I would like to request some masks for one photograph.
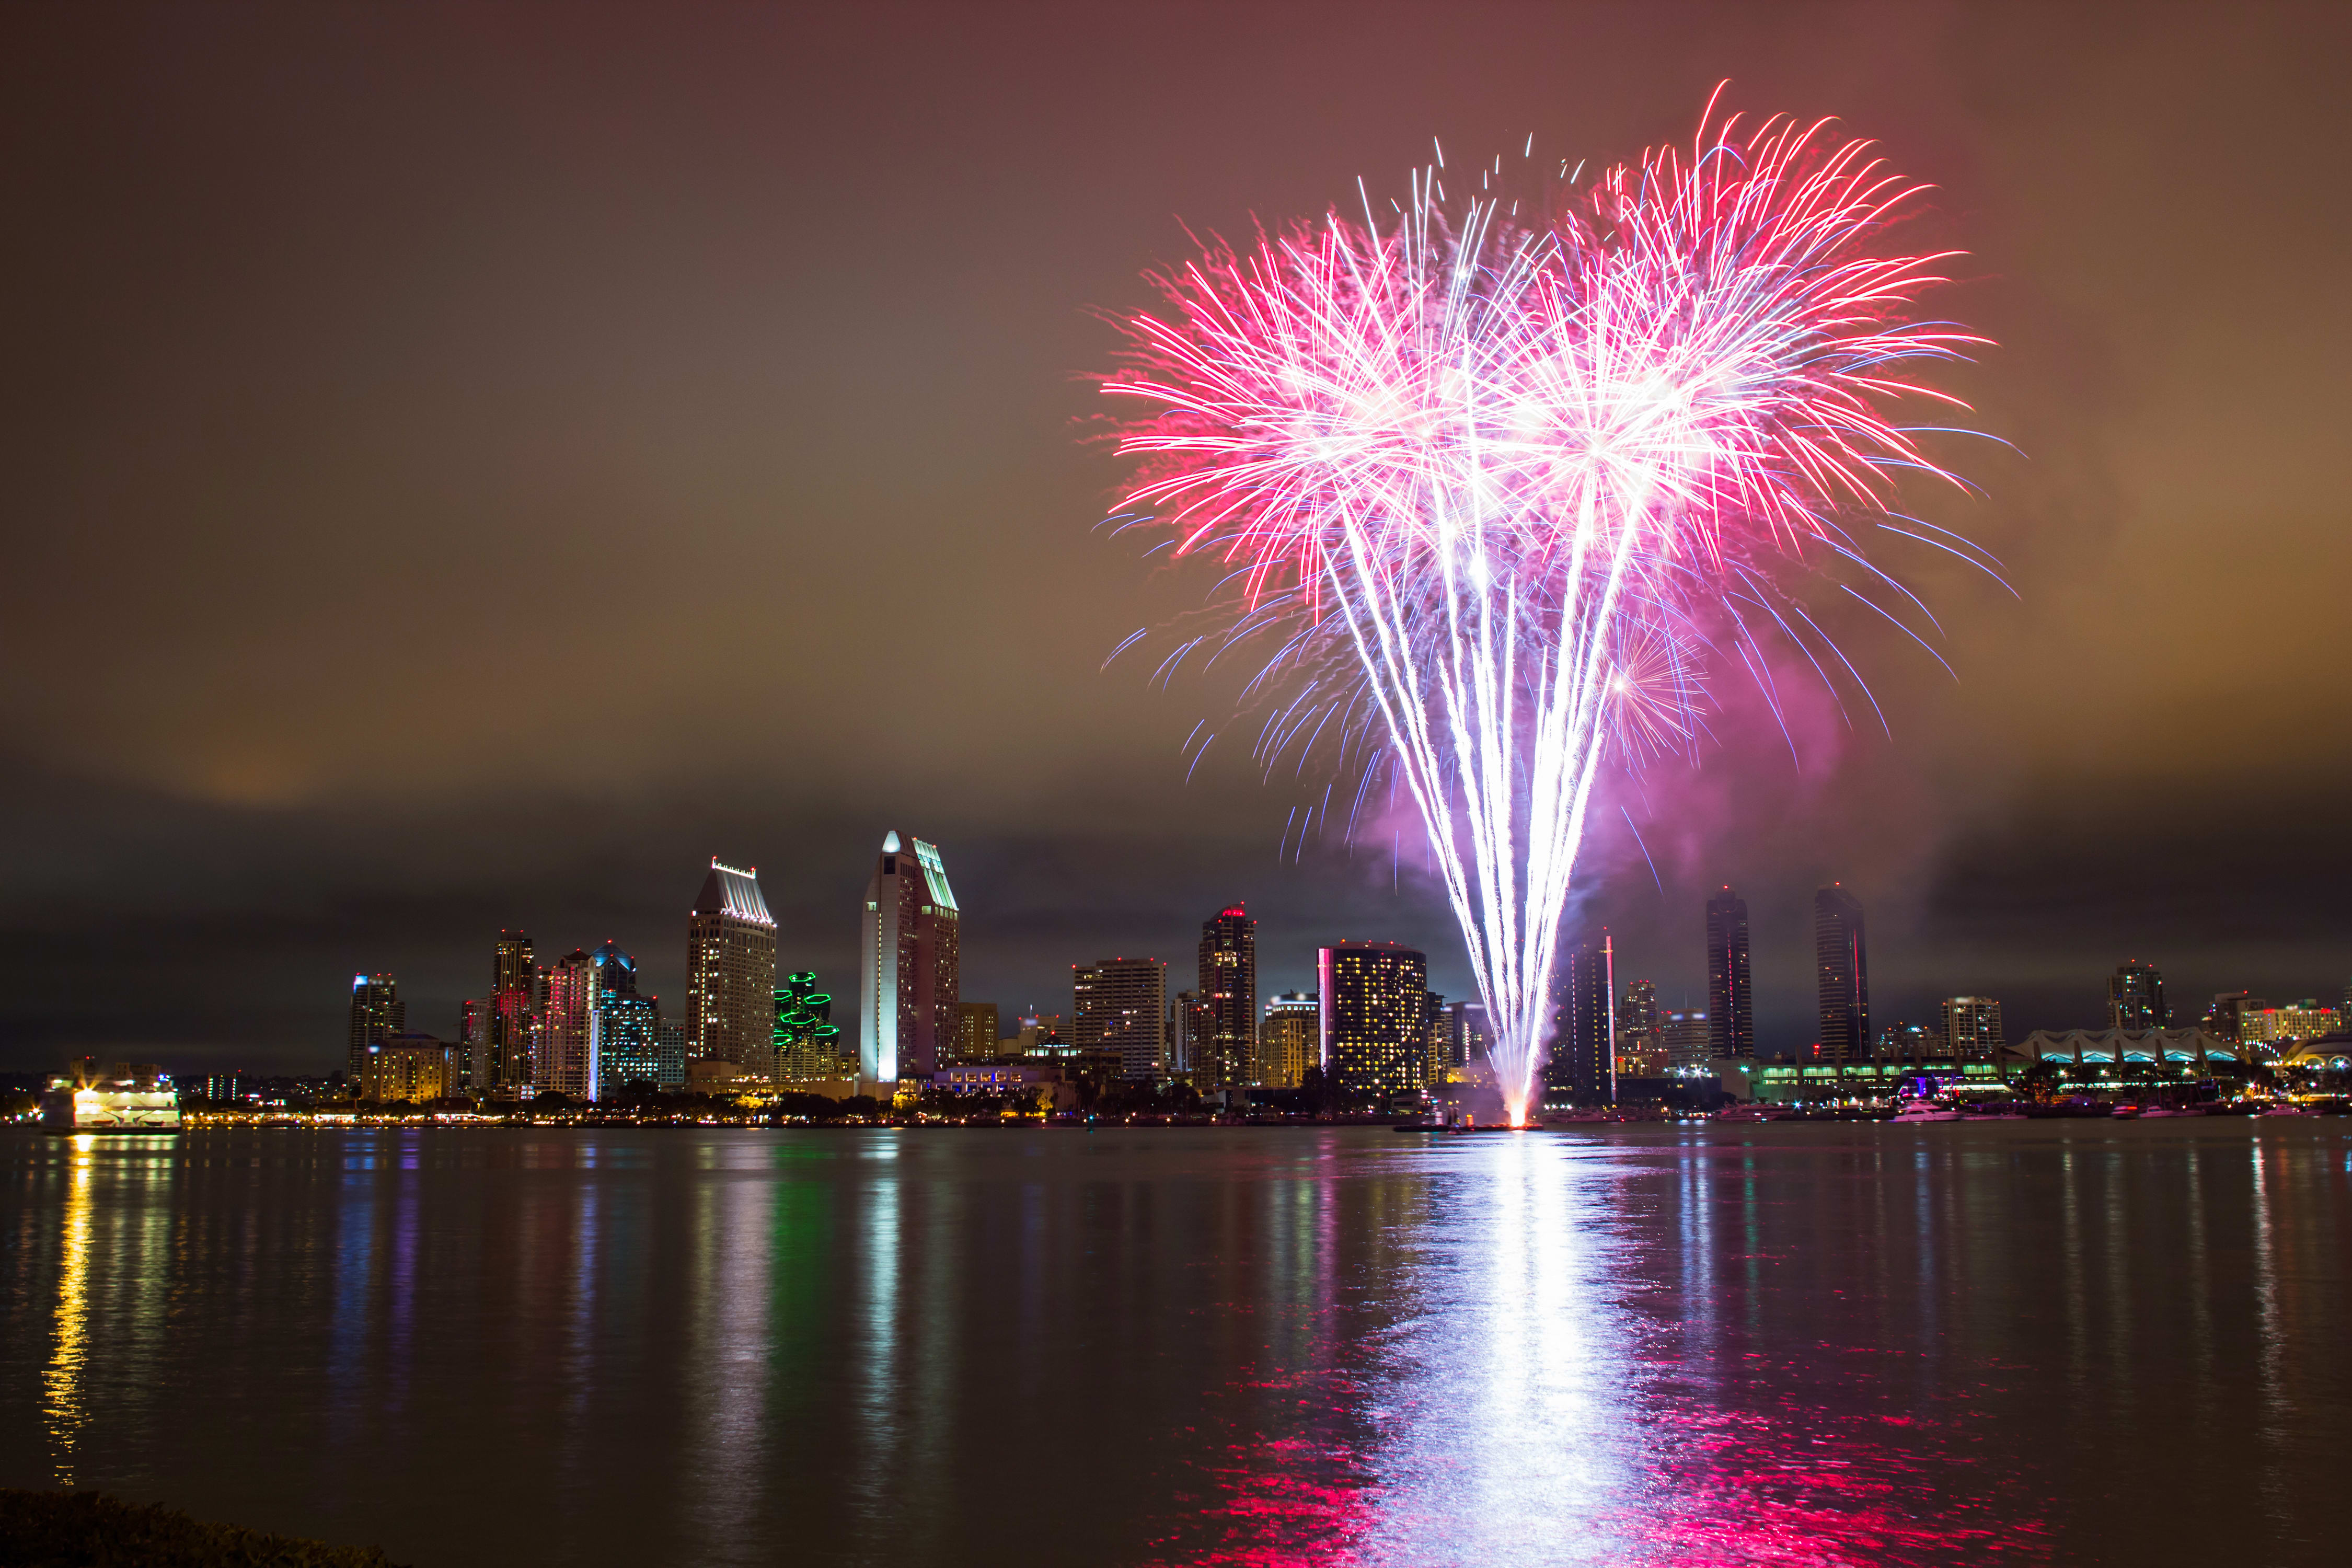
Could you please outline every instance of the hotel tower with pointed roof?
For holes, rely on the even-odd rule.
[[[866,899],[861,943],[860,1076],[883,1083],[932,1073],[955,1039],[960,999],[960,911],[936,846],[915,838],[908,849],[894,829],[884,838]]]
[[[757,881],[756,868],[736,868],[715,859],[689,915],[687,1048],[690,1058],[730,1062],[753,1077],[773,1076],[772,1000],[776,971],[777,932]]]

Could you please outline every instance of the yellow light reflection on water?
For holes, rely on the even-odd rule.
[[[52,1356],[43,1374],[44,1418],[51,1440],[54,1484],[64,1489],[76,1486],[75,1459],[86,1413],[82,1398],[82,1383],[88,1358],[89,1281],[93,1136],[84,1134],[72,1137],[55,1321],[55,1342]]]

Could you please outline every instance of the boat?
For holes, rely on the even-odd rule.
[[[1897,1124],[1956,1121],[1967,1119],[1967,1113],[1933,1100],[1915,1098],[1904,1101],[1891,1120]]]
[[[39,1104],[42,1131],[50,1134],[119,1133],[175,1134],[182,1129],[178,1096],[169,1076],[152,1064],[114,1063],[101,1069],[94,1058],[79,1058],[68,1072],[52,1077]]]

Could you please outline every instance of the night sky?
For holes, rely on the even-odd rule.
[[[2002,996],[2011,1031],[2098,1023],[2105,973],[2126,956],[2159,963],[2184,1022],[2219,988],[2334,996],[2352,972],[2352,843],[2341,781],[2352,746],[2352,534],[2342,470],[2347,327],[2343,7],[1108,6],[890,9],[9,8],[0,18],[7,567],[0,576],[0,1068],[44,1068],[74,1049],[290,1070],[338,1066],[351,973],[396,974],[415,1028],[452,1036],[502,924],[530,930],[544,955],[615,937],[682,1012],[686,913],[711,854],[757,865],[791,966],[852,997],[858,900],[886,828],[937,840],[963,905],[965,998],[1066,1008],[1069,964],[1116,952],[1191,962],[1201,920],[1234,899],[1259,915],[1262,988],[1308,985],[1317,941],[1391,937],[1428,947],[1437,989],[1461,996],[1468,977],[1441,897],[1381,826],[1278,860],[1286,818],[1325,781],[1262,776],[1239,725],[1186,783],[1186,736],[1232,718],[1231,686],[1103,659],[1131,630],[1170,625],[1205,584],[1094,530],[1124,470],[1085,435],[1115,337],[1097,314],[1146,305],[1142,271],[1186,253],[1186,227],[1238,235],[1402,184],[1436,139],[1464,160],[1520,146],[1602,160],[1688,136],[1718,79],[1737,109],[1837,116],[1936,189],[1901,243],[1971,252],[1935,303],[2001,345],[1945,378],[1999,440],[1938,445],[1984,491],[1905,498],[1999,554],[2019,597],[1947,559],[1880,552],[1943,617],[1953,678],[1883,623],[1834,625],[1886,716],[1813,689],[1790,698],[1796,752],[1731,681],[1699,766],[1654,766],[1600,806],[1578,918],[1612,928],[1621,976],[1703,1002],[1703,898],[1729,880],[1750,900],[1762,1047],[1811,1040],[1811,890],[1841,879],[1870,911],[1874,1022],[1923,1021],[1944,994]]]

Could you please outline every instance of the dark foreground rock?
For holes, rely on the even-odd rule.
[[[0,1489],[0,1563],[28,1568],[396,1568],[381,1549],[336,1546],[204,1521],[162,1507],[128,1504],[101,1494],[75,1491],[34,1491]]]

